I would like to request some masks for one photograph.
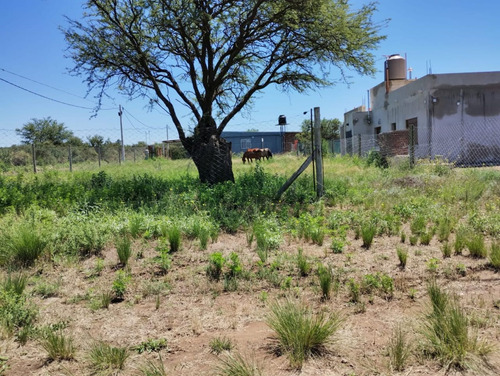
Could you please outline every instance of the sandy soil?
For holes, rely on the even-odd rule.
[[[244,233],[233,235],[222,235],[204,251],[200,250],[197,241],[184,241],[181,251],[173,255],[172,268],[163,276],[152,258],[157,254],[155,241],[136,240],[133,251],[142,253],[142,258],[133,257],[130,263],[131,278],[124,301],[111,304],[108,309],[92,309],[89,298],[110,289],[115,277],[118,263],[115,249],[109,248],[103,252],[104,268],[98,276],[95,269],[98,262],[96,256],[79,263],[41,263],[30,272],[47,283],[59,283],[56,296],[43,298],[36,294],[36,281],[29,286],[39,310],[38,326],[66,322],[64,332],[72,336],[77,350],[74,360],[48,362],[46,353],[37,340],[31,340],[22,347],[11,337],[0,340],[0,355],[8,358],[6,375],[93,375],[87,352],[95,341],[104,341],[113,345],[132,348],[149,339],[166,339],[169,347],[160,352],[168,374],[181,376],[214,375],[225,354],[218,355],[211,353],[210,342],[215,338],[226,337],[236,346],[232,351],[255,359],[263,367],[265,375],[392,375],[386,347],[396,325],[401,324],[408,333],[412,347],[416,348],[420,340],[419,329],[423,315],[429,310],[425,281],[434,277],[445,289],[459,295],[463,304],[472,317],[480,337],[497,346],[500,342],[500,274],[489,268],[486,260],[467,257],[467,253],[443,259],[440,249],[441,245],[435,238],[429,246],[403,244],[409,251],[408,265],[404,270],[399,267],[395,248],[400,244],[400,237],[378,237],[369,250],[362,248],[360,240],[352,239],[342,254],[333,254],[329,247],[329,239],[321,247],[296,239],[286,238],[280,250],[270,254],[268,265],[279,259],[280,278],[292,277],[291,287],[279,286],[256,277],[258,257],[253,244],[249,247]],[[273,331],[265,324],[270,302],[288,295],[298,297],[314,310],[336,311],[344,315],[345,321],[329,351],[322,356],[308,360],[300,371],[290,368],[286,356],[277,356],[273,349]],[[208,257],[214,251],[222,251],[226,256],[233,251],[239,254],[249,277],[241,279],[236,291],[225,292],[222,282],[209,282],[205,273]],[[378,294],[361,296],[362,303],[351,304],[346,282],[351,278],[359,280],[367,273],[384,272],[394,278],[395,290],[392,299]],[[295,262],[299,246],[315,268],[318,262],[331,265],[341,282],[338,291],[334,291],[330,300],[322,300],[317,276],[314,272],[306,277],[300,277]],[[447,373],[436,362],[416,355],[415,351],[402,375],[441,375]],[[120,375],[140,375],[139,368],[148,360],[158,359],[158,352],[139,354],[133,349]],[[439,259],[436,272],[428,270],[430,258]],[[159,285],[164,282],[169,286],[156,295]],[[491,358],[494,364],[500,357],[496,351]],[[491,374],[500,374],[500,368]]]

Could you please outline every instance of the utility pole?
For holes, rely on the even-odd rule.
[[[121,138],[121,145],[122,161],[125,162],[125,155],[124,138],[123,134],[122,117],[122,108],[120,104],[119,106],[119,110],[118,114],[120,118],[120,122]]]

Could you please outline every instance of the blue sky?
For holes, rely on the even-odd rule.
[[[383,62],[386,55],[398,53],[408,58],[408,67],[413,67],[413,78],[425,76],[430,66],[433,73],[452,73],[500,70],[500,28],[498,24],[500,1],[492,0],[420,0],[381,0],[374,21],[391,20],[382,32],[387,38],[374,53],[378,72],[374,77],[362,77],[350,71],[350,84],[340,83],[333,87],[303,94],[284,94],[272,88],[258,95],[252,111],[244,117],[238,116],[226,127],[226,131],[243,131],[254,128],[264,131],[278,130],[277,121],[279,114],[287,115],[288,130],[298,130],[303,120],[310,116],[302,113],[314,107],[320,107],[322,118],[343,118],[343,113],[366,102],[367,90],[383,81]],[[93,97],[84,98],[87,90],[82,78],[70,76],[67,72],[73,65],[72,61],[64,57],[66,45],[58,26],[66,26],[65,17],[80,18],[83,0],[0,0],[0,78],[28,90],[59,101],[83,107],[93,107]],[[101,111],[93,119],[91,110],[65,105],[40,97],[0,80],[0,147],[20,143],[15,131],[33,118],[53,117],[83,139],[98,133],[114,141],[120,138],[119,118],[116,109],[120,103],[126,110],[123,119],[125,144],[139,141],[158,142],[165,139],[169,126],[169,139],[176,139],[177,135],[168,116],[160,110],[148,110],[145,103],[139,99],[132,101],[111,91],[112,100],[106,100]],[[351,0],[352,6],[357,7],[366,1]],[[185,116],[184,122],[189,124],[189,116]]]

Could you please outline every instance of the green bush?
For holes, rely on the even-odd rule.
[[[47,242],[35,227],[25,224],[11,231],[2,241],[3,245],[0,249],[0,265],[14,264],[19,267],[27,267],[33,265],[36,260],[41,256],[47,245]]]
[[[221,252],[215,252],[210,255],[209,260],[209,264],[206,269],[206,273],[209,279],[214,281],[218,281],[221,279],[223,271],[223,267],[224,267],[226,261]]]
[[[325,266],[321,264],[320,264],[318,268],[318,276],[322,293],[322,299],[326,300],[330,298],[330,294],[332,289],[333,277],[333,273],[331,267]]]
[[[399,246],[397,246],[396,250],[400,265],[403,269],[406,267],[408,255],[408,251]]]
[[[377,228],[376,224],[370,221],[365,223],[361,225],[361,237],[363,242],[363,246],[367,249],[371,247],[374,237],[375,236],[377,232]]]
[[[470,253],[470,256],[477,258],[486,258],[487,256],[487,249],[484,240],[484,236],[481,234],[475,234],[471,236],[467,242],[467,247]]]
[[[127,265],[132,254],[132,249],[131,245],[132,245],[130,238],[126,235],[119,237],[115,240],[115,245],[119,261],[119,262],[122,266],[126,266]]]

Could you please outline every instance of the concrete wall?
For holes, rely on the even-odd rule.
[[[415,151],[417,157],[434,157],[438,155],[457,161],[471,158],[480,153],[484,160],[500,154],[500,72],[470,73],[428,75],[418,80],[402,80],[390,82],[388,94],[385,83],[380,84],[370,90],[371,123],[361,122],[352,126],[353,119],[360,114],[359,111],[353,110],[345,114],[344,127],[348,122],[353,136],[363,133],[367,137],[377,133],[375,128],[380,127],[380,133],[392,132],[394,123],[397,131],[406,129],[408,120],[417,118],[417,143]],[[348,140],[344,140],[343,152],[348,150]],[[353,139],[353,147],[357,141]],[[350,130],[346,125],[345,130]]]

